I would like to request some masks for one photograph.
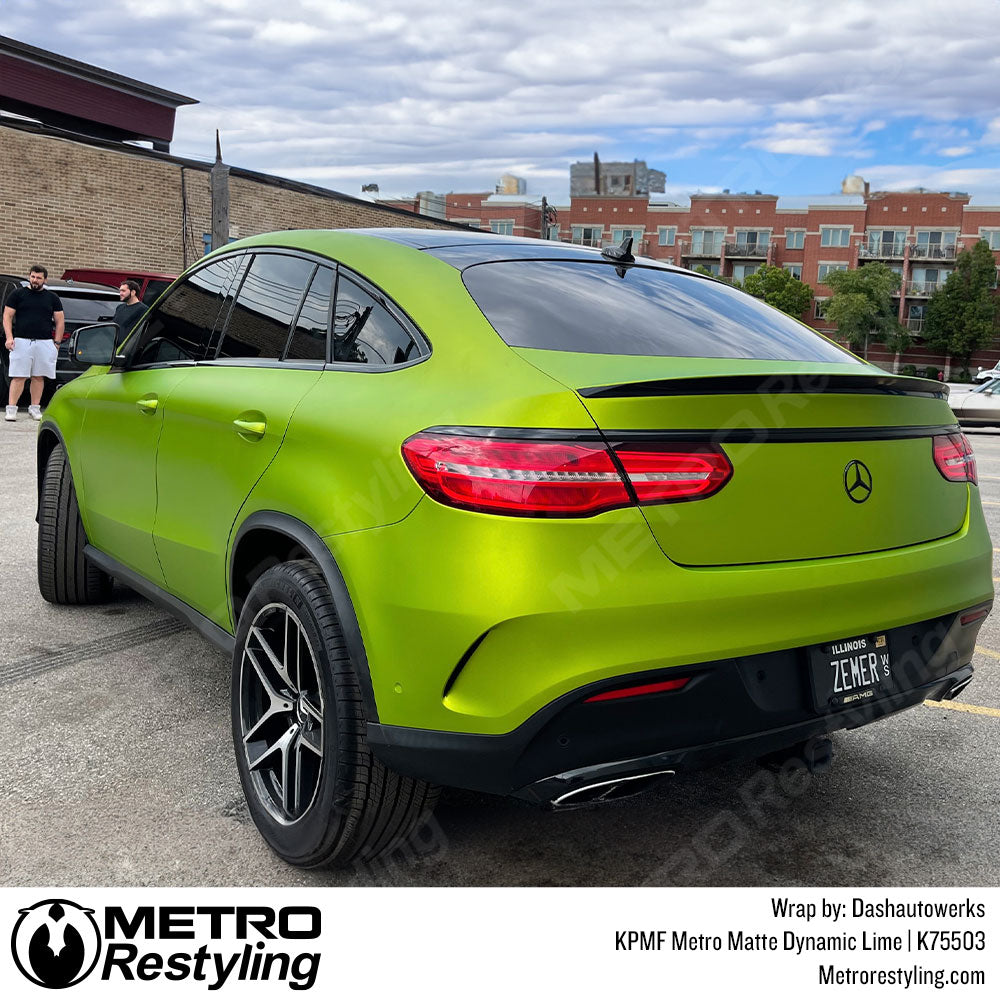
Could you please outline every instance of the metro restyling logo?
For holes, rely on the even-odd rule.
[[[207,906],[139,906],[129,911],[117,906],[104,907],[103,959],[100,980],[197,982],[214,991],[231,982],[285,981],[292,990],[308,990],[316,983],[321,952],[292,950],[285,942],[315,941],[321,936],[321,912],[317,907]],[[102,954],[102,936],[92,911],[67,900],[48,899],[21,910],[11,937],[13,958],[21,974],[39,986],[58,989],[78,984],[94,971]],[[171,945],[182,940],[192,943],[185,947]]]

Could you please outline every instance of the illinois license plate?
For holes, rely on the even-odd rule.
[[[815,707],[822,712],[862,706],[896,690],[890,645],[887,633],[877,633],[809,647],[810,670]]]

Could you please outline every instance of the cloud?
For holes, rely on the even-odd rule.
[[[174,152],[211,158],[215,128],[221,128],[227,160],[237,165],[306,178],[385,179],[413,191],[453,179],[466,189],[491,189],[498,164],[521,163],[527,176],[547,185],[550,173],[598,151],[604,159],[640,157],[669,173],[674,159],[703,172],[706,187],[731,176],[734,155],[837,160],[829,169],[839,180],[843,157],[896,157],[901,119],[913,123],[909,139],[921,157],[969,155],[953,151],[982,143],[1000,144],[1000,122],[995,109],[1000,5],[990,0],[966,0],[961,16],[930,0],[886,0],[876,7],[862,0],[808,6],[794,0],[748,5],[731,0],[708,0],[696,5],[651,5],[645,0],[536,0],[528,10],[513,3],[457,4],[434,0],[284,0],[280,6],[261,0],[54,0],[40,19],[35,0],[5,0],[3,32],[20,40],[191,96],[202,103],[178,112]],[[933,66],[913,55],[926,49],[929,38],[934,44]]]

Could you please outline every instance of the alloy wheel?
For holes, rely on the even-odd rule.
[[[259,802],[276,822],[287,825],[297,822],[309,811],[318,791],[323,771],[324,707],[316,657],[300,620],[288,606],[275,603],[263,607],[254,618],[243,645],[240,674],[240,714],[242,745],[251,782]]]

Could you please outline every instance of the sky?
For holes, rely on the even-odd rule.
[[[423,0],[31,0],[0,0],[0,34],[195,98],[201,103],[178,109],[173,154],[212,160],[215,129],[220,129],[225,162],[360,195],[361,184],[378,183],[382,198],[419,192],[487,191],[508,171],[526,179],[529,197],[567,201],[569,164],[579,160],[643,160],[666,173],[668,195],[729,190],[794,195],[836,193],[848,174],[860,174],[876,189],[967,190],[978,204],[1000,204],[1000,0],[883,0],[875,2],[794,0],[685,0],[534,0],[530,3]]]

